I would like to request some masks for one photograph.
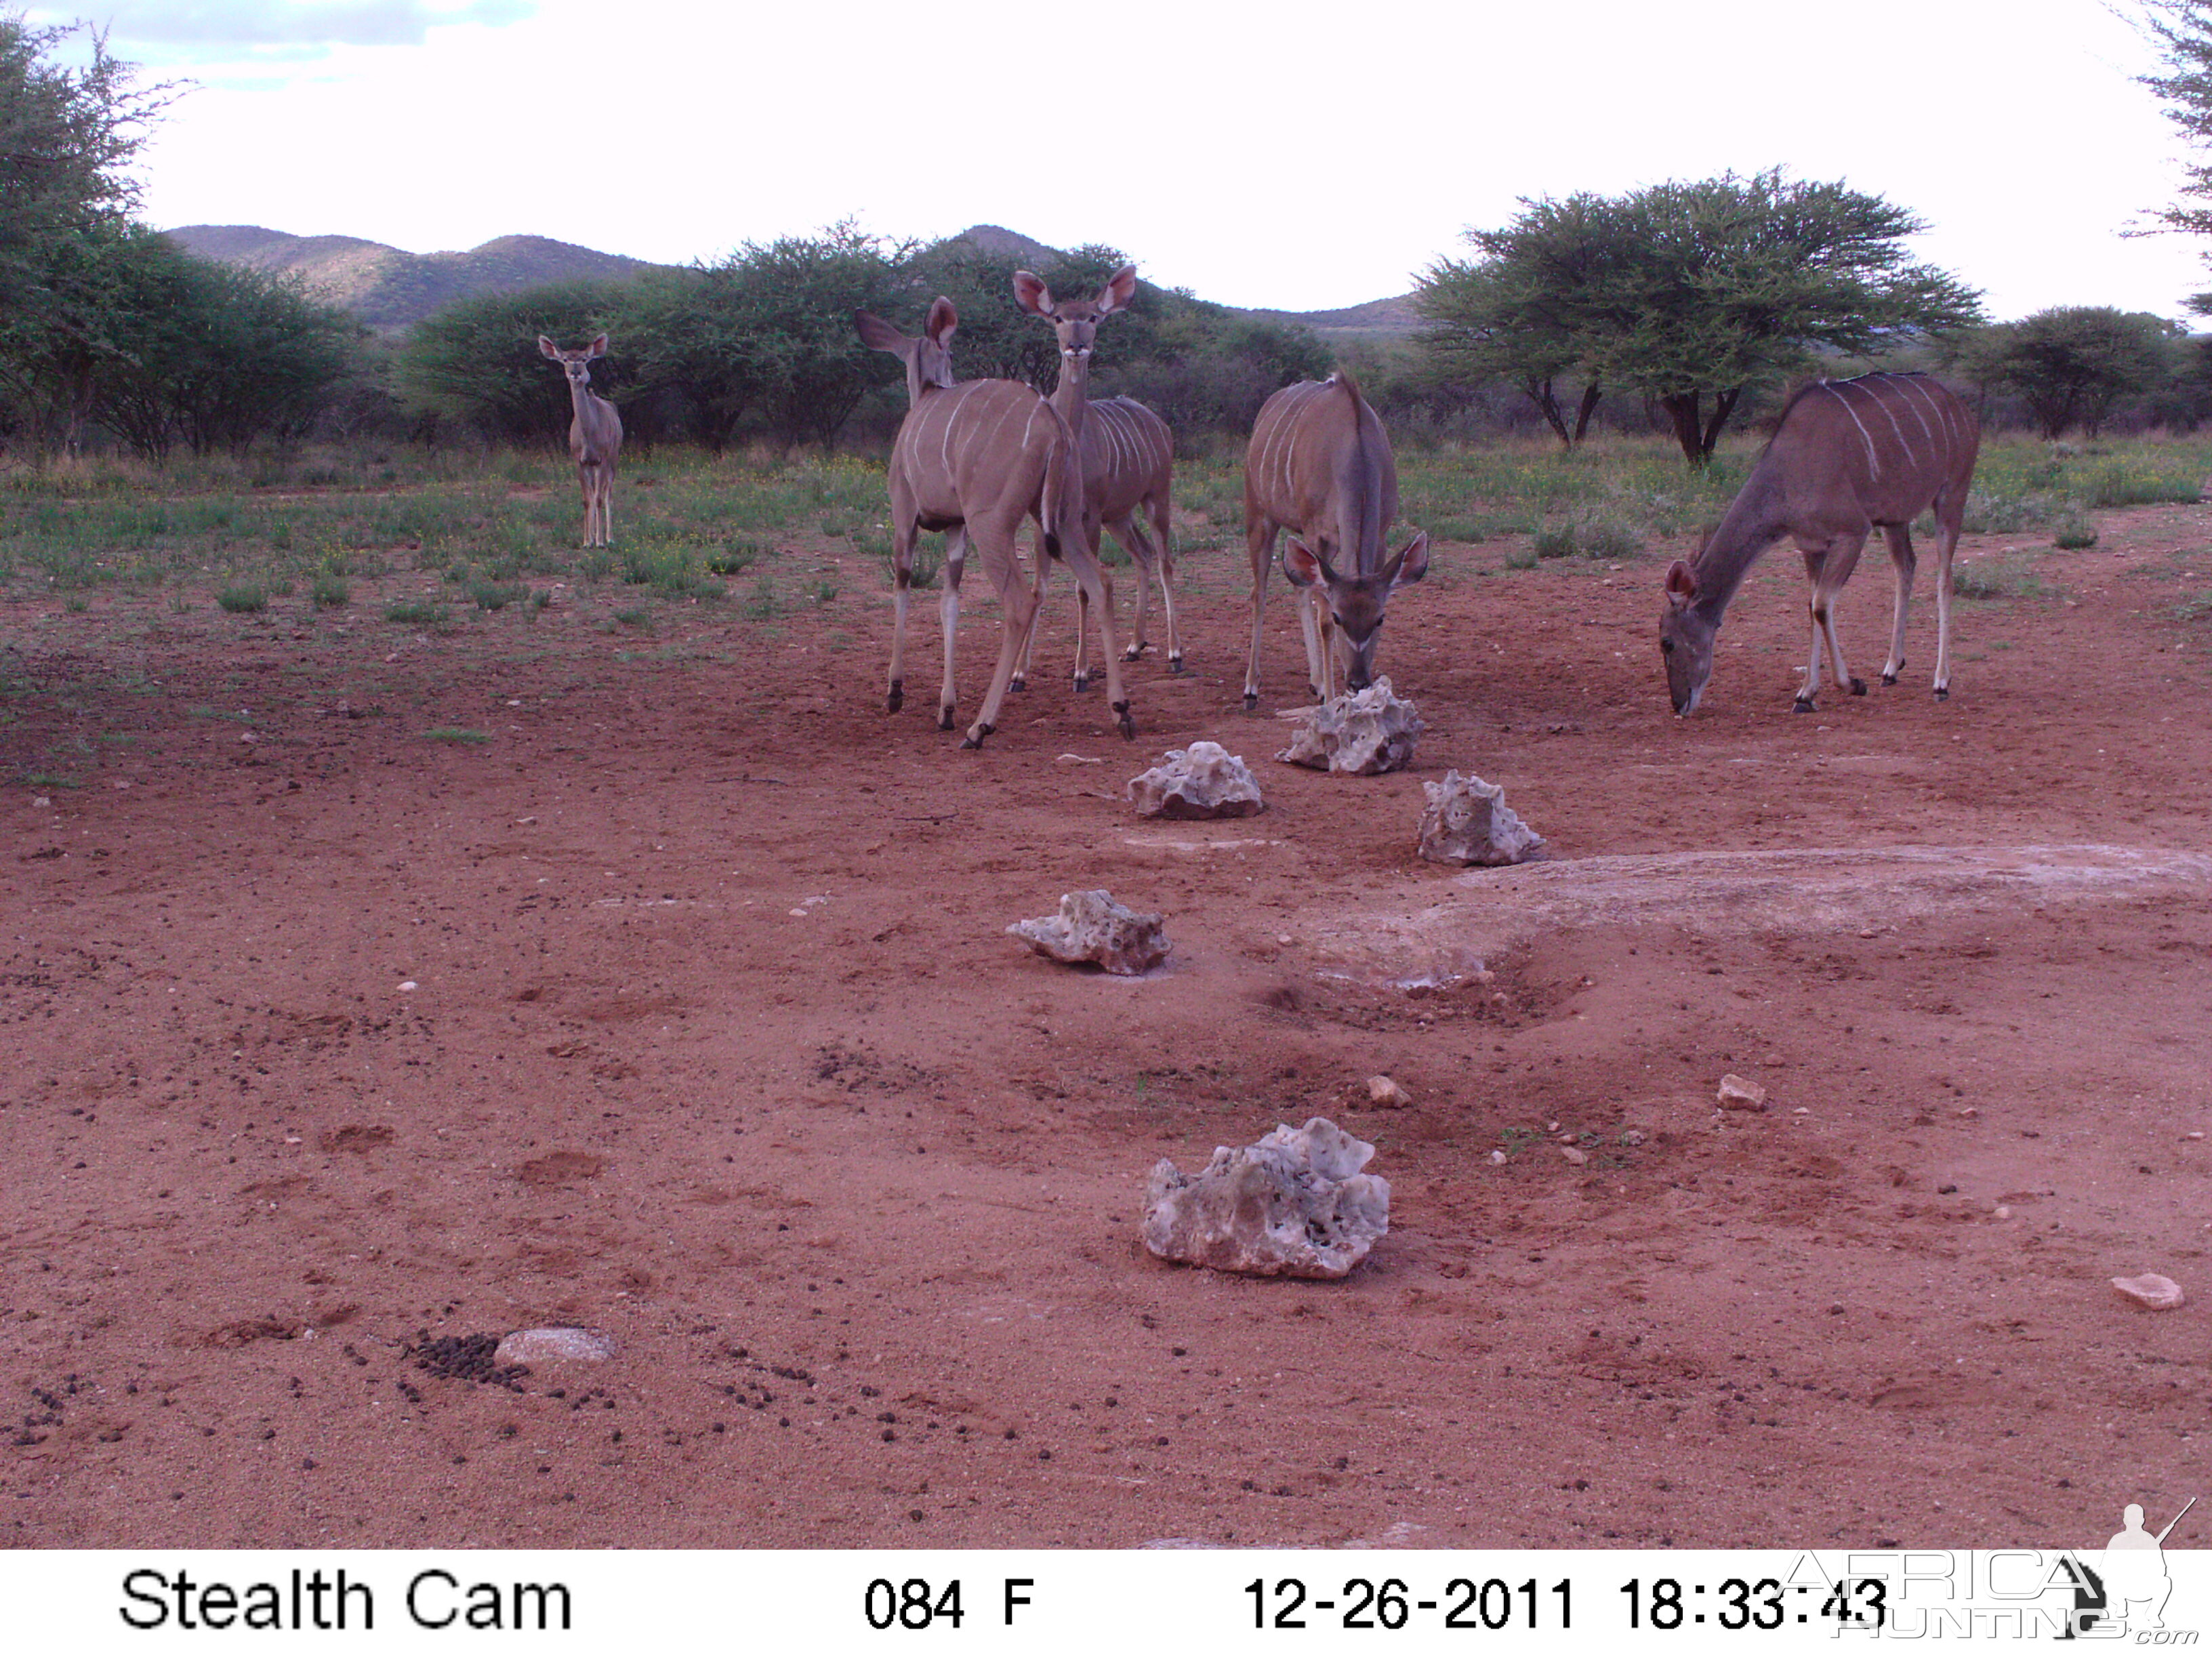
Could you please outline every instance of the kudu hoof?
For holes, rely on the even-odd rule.
[[[1141,644],[1133,644],[1124,649],[1121,655],[1121,659],[1126,663],[1133,663],[1140,660],[1147,647]]]
[[[1881,683],[1885,688],[1895,686],[1898,683],[1898,675],[1892,673],[1885,673],[1881,678]]]
[[[1793,713],[1800,714],[1814,714],[1817,712],[1814,701],[1810,698],[1799,696],[1793,702]]]
[[[1184,659],[1180,652],[1170,655],[1170,671],[1172,675],[1181,675],[1184,671]]]
[[[1073,678],[1073,690],[1077,693],[1082,693],[1087,690],[1091,679],[1087,673],[1079,673]]]
[[[1125,702],[1113,706],[1118,716],[1117,727],[1121,736],[1126,740],[1133,740],[1137,733],[1128,702]]]
[[[1940,701],[1948,701],[1949,695],[1948,686],[1940,686],[1936,688],[1933,694],[1936,700]]]
[[[1249,714],[1255,712],[1258,700],[1256,692],[1248,691],[1243,696],[1244,711]]]
[[[1015,675],[1010,680],[1008,689],[1010,692],[1019,692],[1026,690],[1025,676]]]
[[[942,731],[950,731],[955,728],[955,708],[949,704],[940,708],[937,728]]]
[[[1862,678],[1854,676],[1850,681],[1850,691],[1851,696],[1861,697],[1869,695],[1867,683]]]
[[[964,750],[980,750],[985,738],[995,730],[994,726],[988,725],[980,725],[969,732],[959,746]]]
[[[903,704],[903,697],[902,690],[895,684],[889,691],[886,700],[887,712],[896,714],[902,710]]]

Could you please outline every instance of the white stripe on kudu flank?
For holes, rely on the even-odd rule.
[[[1844,409],[1859,431],[1865,447],[1871,476],[1875,479],[1880,479],[1881,471],[1871,435],[1851,407],[1850,402],[1833,383],[1822,380],[1820,386],[1830,392]]]
[[[1917,468],[1918,464],[1917,457],[1911,450],[1901,426],[1897,420],[1892,406],[1892,397],[1885,394],[1887,385],[1886,380],[1883,391],[1869,386],[1867,389],[1890,423],[1905,458],[1907,468]]]
[[[1927,400],[1927,393],[1914,377],[1900,376],[1894,381],[1899,390],[1899,395],[1905,397],[1942,461],[1948,463],[1948,444],[1938,440],[1933,428],[1929,426],[1921,404]]]

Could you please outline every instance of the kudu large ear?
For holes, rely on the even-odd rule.
[[[1286,538],[1282,561],[1285,575],[1291,583],[1301,587],[1310,587],[1326,580],[1327,567],[1324,562],[1295,536]]]
[[[1699,589],[1694,573],[1686,562],[1677,559],[1671,563],[1665,575],[1665,590],[1669,599],[1677,605],[1685,605],[1695,598]]]
[[[1012,285],[1017,302],[1023,310],[1035,316],[1048,317],[1052,308],[1052,301],[1048,285],[1038,276],[1026,270],[1018,270],[1013,274]]]
[[[1425,532],[1420,532],[1397,556],[1390,585],[1392,588],[1419,581],[1426,574],[1429,566],[1429,538]]]
[[[869,348],[902,356],[909,343],[908,338],[890,325],[869,313],[855,311],[854,323],[860,339]]]
[[[949,349],[949,339],[958,325],[957,313],[951,301],[941,295],[933,301],[926,320],[924,332],[927,337],[941,349]]]
[[[586,360],[605,357],[609,349],[609,337],[605,332],[595,337],[586,349]]]
[[[538,345],[542,356],[550,360],[560,361],[560,353],[556,343],[545,335],[542,334],[538,337]]]
[[[1134,297],[1137,283],[1134,264],[1126,264],[1115,273],[1100,292],[1097,302],[1097,314],[1101,318],[1126,307]]]

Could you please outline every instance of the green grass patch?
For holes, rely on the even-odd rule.
[[[427,731],[423,735],[427,740],[470,745],[487,744],[491,739],[488,733],[476,728],[441,726]]]
[[[425,601],[392,601],[385,607],[384,617],[388,622],[413,626],[439,626],[447,622],[449,614],[446,607],[436,603]]]
[[[218,605],[227,612],[247,614],[259,613],[267,610],[270,596],[268,589],[260,584],[243,584],[223,587],[216,595]]]

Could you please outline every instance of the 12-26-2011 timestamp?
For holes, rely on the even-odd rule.
[[[1243,1588],[1252,1600],[1254,1628],[1303,1629],[1314,1626],[1394,1631],[1428,1622],[1439,1622],[1444,1629],[1483,1630],[1571,1628],[1571,1595],[1570,1582],[1563,1579],[1541,1592],[1534,1577],[1516,1585],[1501,1578],[1450,1578],[1439,1595],[1417,1595],[1406,1579],[1351,1577],[1333,1595],[1297,1578],[1255,1579]]]

